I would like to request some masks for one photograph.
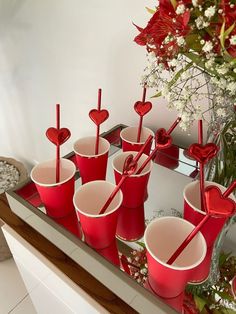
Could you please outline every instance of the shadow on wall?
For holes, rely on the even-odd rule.
[[[0,5],[0,70],[1,74],[0,79],[0,95],[1,99],[0,106],[0,122],[1,150],[2,148],[1,154],[6,154],[21,160],[21,161],[26,163],[27,168],[29,169],[33,166],[24,160],[24,151],[22,143],[22,139],[27,139],[28,146],[33,145],[29,123],[29,119],[27,99],[24,100],[24,112],[21,107],[22,97],[22,92],[19,74],[19,67],[22,65],[16,52],[17,50],[15,39],[19,36],[20,33],[30,29],[30,25],[24,22],[22,18],[18,17],[18,13],[25,4],[26,0],[1,0]]]

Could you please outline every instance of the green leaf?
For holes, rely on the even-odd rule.
[[[199,34],[194,34],[195,33],[191,34],[188,34],[190,35],[186,36],[185,40],[188,47],[189,47],[193,50],[197,52],[201,52],[202,48],[202,47],[199,40],[198,39]]]
[[[156,10],[146,7],[145,7],[148,12],[153,15],[156,11]]]
[[[220,33],[220,40],[221,46],[223,49],[226,55],[230,55],[229,54],[225,48],[225,40],[229,35],[231,33],[235,26],[235,23],[233,23],[226,31],[225,28],[225,21],[224,21],[221,28]]]
[[[150,97],[152,98],[156,98],[162,96],[162,92],[161,91],[156,94]]]
[[[174,9],[176,9],[177,3],[177,1],[175,0],[170,0],[171,3]]]
[[[217,294],[223,299],[225,300],[234,301],[234,298],[229,294],[225,292],[221,291],[215,291],[216,293]]]
[[[220,311],[224,314],[235,314],[235,311],[230,309],[223,309]]]
[[[200,312],[201,312],[207,303],[204,299],[196,295],[194,295],[194,299],[196,306]]]
[[[135,242],[143,248],[146,249],[146,247],[144,243],[139,241]]]

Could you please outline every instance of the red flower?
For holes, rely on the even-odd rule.
[[[226,24],[226,28],[230,27],[236,20],[236,4],[232,9],[230,1],[231,2],[232,1],[226,0],[221,0],[219,7],[219,9],[221,9],[223,10],[222,14],[224,17],[225,22]]]
[[[148,50],[151,50],[155,52],[157,56],[161,57],[165,56],[168,57],[172,56],[178,52],[179,48],[177,44],[176,38],[181,36],[185,37],[189,33],[190,29],[188,24],[190,17],[190,11],[186,10],[182,15],[177,15],[170,1],[166,0],[160,0],[160,5],[158,10],[154,14],[144,29],[138,27],[140,34],[136,36],[134,40],[137,44],[142,45],[146,45]],[[166,44],[164,41],[169,34],[170,39]]]

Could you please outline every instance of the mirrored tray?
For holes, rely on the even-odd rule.
[[[140,273],[140,263],[145,266],[144,254],[138,253],[142,248],[142,238],[138,242],[129,242],[118,239],[108,248],[100,250],[94,250],[88,247],[84,242],[80,224],[75,213],[73,213],[65,218],[55,219],[48,217],[45,213],[45,209],[41,201],[34,183],[29,179],[7,193],[8,200],[12,211],[51,241],[69,256],[76,261],[121,298],[135,309],[141,312],[151,313],[154,311],[161,313],[172,312],[171,307],[180,312],[182,308],[183,297],[172,300],[164,300],[153,294],[149,287],[145,281],[146,274],[145,270]],[[158,152],[154,162],[154,166],[151,173],[148,190],[148,198],[145,204],[145,218],[147,223],[155,217],[171,215],[182,216],[183,200],[183,188],[190,182],[195,179],[198,174],[198,168],[195,161],[190,159],[183,148],[173,145],[168,149]],[[111,163],[113,158],[121,151],[120,132],[125,126],[120,124],[109,131],[101,135],[111,143],[107,173],[107,181],[114,182],[114,177]],[[231,229],[225,242],[226,250],[236,254],[236,229],[234,225]],[[81,183],[79,171],[76,171],[76,190]],[[73,152],[64,157],[75,162],[75,156]],[[114,282],[109,282],[113,279]]]

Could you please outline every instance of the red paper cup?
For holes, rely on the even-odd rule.
[[[173,308],[180,313],[187,313],[183,312],[184,294],[184,292],[182,293],[176,297],[172,298],[162,298],[159,296],[164,302]],[[147,279],[144,285],[144,286],[144,287],[151,292],[156,295],[156,294],[153,290],[148,281]]]
[[[209,275],[211,266],[212,256],[213,251],[213,247],[207,247],[207,252],[205,257],[201,264],[198,266],[197,267],[196,271],[190,280],[189,283],[193,285],[196,284],[201,284],[205,281],[206,281]]]
[[[147,187],[151,170],[153,165],[153,161],[150,161],[140,174],[131,176],[126,179],[121,188],[123,195],[123,199],[122,206],[129,208],[137,208],[143,205],[146,198],[147,192]],[[122,177],[123,168],[126,157],[131,154],[135,157],[138,152],[130,151],[121,153],[114,158],[112,164],[114,171],[115,179],[117,185]],[[138,161],[138,166],[137,168],[138,170],[143,163],[148,157],[147,155],[143,154]]]
[[[147,128],[143,127],[141,133],[140,142],[137,142],[138,128],[139,127],[127,127],[120,132],[120,136],[122,140],[122,148],[124,152],[129,151],[139,151],[142,147],[145,142],[151,134],[154,138],[154,134],[153,131]],[[151,147],[152,145],[152,140],[145,150],[144,153],[148,155],[150,154]]]
[[[74,151],[76,155],[76,161],[78,169],[79,169],[82,182],[82,184],[92,181],[99,180],[106,180],[107,163],[108,159],[108,154],[110,147],[110,143],[105,139],[101,137],[99,139],[99,151],[97,155],[95,153],[96,137],[86,137],[78,140],[74,143]]]
[[[120,267],[120,262],[118,250],[116,240],[114,240],[110,246],[103,249],[98,249],[97,252],[101,255],[107,260],[113,264]]]
[[[155,162],[160,165],[161,165],[170,169],[174,169],[178,167],[179,163],[179,147],[175,146],[176,145],[171,145],[170,147],[163,149],[157,152],[155,159]]]
[[[35,184],[39,194],[42,201],[45,206],[47,214],[52,217],[57,218],[66,216],[70,214],[74,209],[73,202],[74,186],[75,180],[74,176],[75,174],[76,168],[73,162],[69,160],[65,159],[60,159],[60,181],[56,184],[56,160],[52,160],[41,163],[37,165],[32,169],[31,174],[31,179]]]
[[[82,239],[82,232],[80,224],[77,218],[77,215],[75,211],[73,210],[70,214],[65,217],[59,218],[54,218],[54,222],[55,221],[62,226],[81,239]]]
[[[185,188],[183,193],[184,197],[184,218],[196,226],[205,217],[206,213],[200,210],[201,206],[200,189],[200,185],[199,181],[195,181],[188,184]],[[206,240],[207,246],[212,247],[215,241],[222,229],[224,225],[228,218],[222,218],[210,217],[201,229],[201,231]],[[205,186],[213,185],[216,186],[223,192],[227,189],[217,183],[205,181]],[[236,199],[232,196],[228,196],[234,200]]]
[[[107,209],[105,213],[100,215],[98,214],[115,188],[116,187],[114,184],[104,181],[94,181],[85,184],[79,187],[74,196],[73,200],[82,229],[85,237],[85,241],[92,247],[96,249],[100,249],[105,248],[111,245],[115,238],[119,209],[121,205],[122,201],[122,192],[119,190],[115,197]]]
[[[144,240],[147,251],[148,275],[148,280],[151,287],[155,293],[164,298],[174,298],[181,294],[184,290],[187,283],[192,278],[197,267],[204,259],[207,251],[206,242],[200,231],[179,256],[172,265],[168,265],[166,262],[172,255],[190,232],[194,229],[194,225],[183,219],[176,217],[162,217],[153,220],[147,227],[144,236]]]
[[[121,206],[119,215],[118,220],[117,228],[116,232],[116,236],[126,241],[135,241],[139,239],[143,236],[145,229],[145,220],[144,209],[144,205],[142,205],[136,208],[127,208],[123,206]]]

